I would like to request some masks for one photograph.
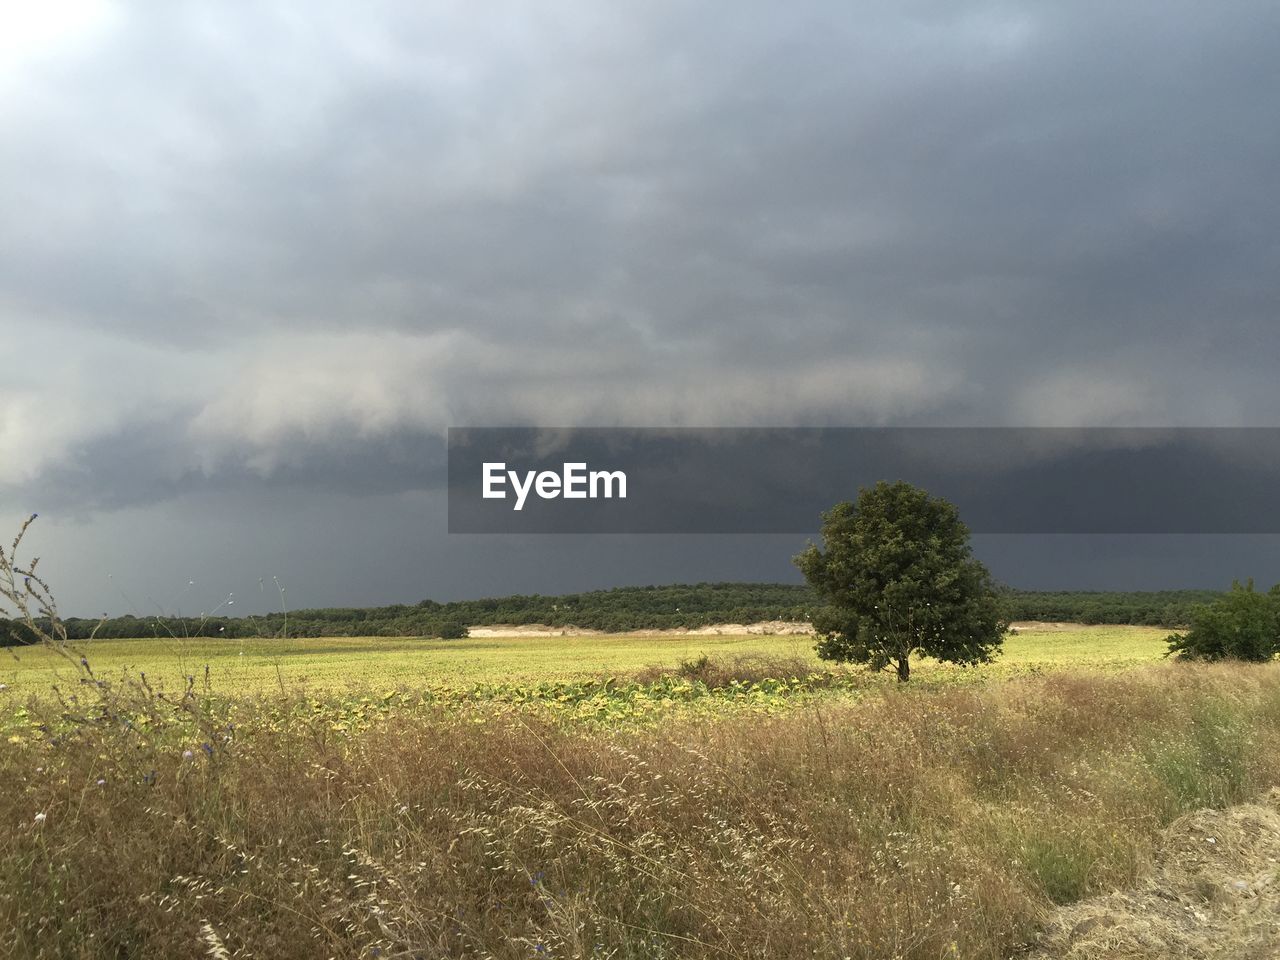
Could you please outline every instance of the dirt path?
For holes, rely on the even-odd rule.
[[[1258,802],[1218,811],[1202,810],[1179,819],[1167,829],[1152,871],[1137,888],[1105,895],[1057,911],[1039,949],[1026,960],[1174,960],[1275,960],[1280,957],[1280,787]]]
[[[470,627],[469,636],[475,638],[501,637],[608,636],[617,638],[667,636],[676,637],[729,635],[733,636],[750,635],[807,635],[813,632],[811,624],[803,622],[779,621],[767,621],[749,624],[718,624],[701,627],[689,628],[635,630],[607,634],[600,630],[569,626],[557,627],[537,624],[521,625],[500,624]]]

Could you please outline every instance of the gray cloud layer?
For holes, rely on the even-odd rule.
[[[693,4],[503,3],[489,7],[380,3],[127,5],[83,0],[70,15],[18,14],[0,44],[0,339],[0,507],[47,509],[75,526],[89,556],[110,556],[109,511],[128,507],[143,541],[183,514],[183,498],[291,498],[357,514],[439,481],[439,439],[447,424],[1273,424],[1280,415],[1273,334],[1279,269],[1280,13],[1273,3],[901,3]],[[303,508],[271,529],[283,543],[304,540]],[[328,569],[299,557],[300,575],[329,583]],[[459,545],[427,531],[441,557]],[[447,590],[473,593],[459,570]]]

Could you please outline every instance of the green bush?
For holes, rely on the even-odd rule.
[[[1169,637],[1169,652],[1181,659],[1212,660],[1233,659],[1256,662],[1264,662],[1272,659],[1280,648],[1280,586],[1275,587],[1268,593],[1257,592],[1251,579],[1244,585],[1234,582],[1230,591],[1213,603],[1199,606],[1192,611],[1190,630],[1184,634],[1174,634]]]

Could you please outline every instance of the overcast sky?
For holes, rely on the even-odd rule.
[[[5,5],[0,57],[0,520],[42,513],[31,537],[70,614],[208,610],[234,591],[244,612],[270,605],[258,579],[286,582],[291,606],[363,604],[684,580],[788,578],[802,538],[450,537],[445,530],[441,439],[447,425],[1280,425],[1280,292],[1280,9],[1274,2],[1021,2],[539,3],[306,3],[50,3]],[[1026,542],[983,538],[978,549],[1001,578],[1028,586],[1214,586],[1240,575],[1280,578],[1280,544],[1269,538]]]

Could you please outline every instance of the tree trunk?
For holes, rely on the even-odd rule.
[[[900,657],[897,662],[897,673],[899,682],[905,682],[909,680],[910,674],[909,657]]]

